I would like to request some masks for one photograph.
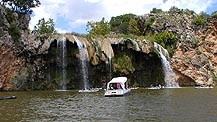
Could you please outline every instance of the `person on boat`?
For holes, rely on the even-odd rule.
[[[122,89],[122,87],[120,83],[117,83],[116,85],[117,89]]]

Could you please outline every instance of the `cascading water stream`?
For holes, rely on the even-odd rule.
[[[75,36],[72,37],[75,39],[75,43],[76,42],[79,49],[80,61],[81,71],[84,88],[82,89],[86,90],[90,89],[89,85],[88,76],[88,69],[87,62],[89,59],[88,50],[87,52],[86,44],[81,41]]]
[[[58,48],[58,60],[59,58],[58,62],[60,63],[61,67],[61,73],[62,77],[61,90],[67,90],[67,85],[66,87],[67,81],[67,51],[66,42],[66,38],[63,36],[62,40],[61,40],[57,42],[58,46],[57,44]]]
[[[168,88],[178,88],[180,87],[178,83],[176,82],[175,78],[175,74],[172,69],[168,60],[166,59],[169,58],[169,55],[167,50],[165,49],[160,45],[156,43],[154,43],[154,47],[158,50],[160,54],[161,60],[163,67],[164,75],[165,87]]]
[[[108,71],[108,76],[110,81],[112,78],[112,64],[113,50],[111,45],[111,41],[107,39],[103,40],[101,47],[101,52],[102,50],[105,55],[107,59],[106,63],[107,65],[106,64],[106,68]]]
[[[109,78],[111,81],[112,77],[112,60],[110,55],[109,60]]]

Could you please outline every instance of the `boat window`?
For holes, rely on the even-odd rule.
[[[120,83],[113,83],[109,84],[109,90],[118,89],[123,89]]]
[[[129,88],[128,87],[128,85],[126,81],[125,83],[125,89]]]

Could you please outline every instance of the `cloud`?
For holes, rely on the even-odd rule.
[[[165,3],[159,6],[161,8],[164,10],[170,10],[168,9],[172,7],[170,6],[175,6],[181,9],[188,9],[193,10],[197,13],[201,13],[199,12],[204,11],[215,1],[213,0],[167,0]]]
[[[107,10],[107,12],[110,14],[107,16],[112,17],[110,16],[115,16],[127,13],[131,13],[135,14],[140,15],[147,13],[154,7],[156,7],[161,4],[163,4],[163,0],[103,0],[103,4]]]
[[[66,33],[70,31],[68,30],[67,30],[60,28],[56,28],[56,31],[59,33]]]
[[[44,18],[47,20],[48,18],[52,18],[56,24],[56,26],[59,30],[70,31],[76,31],[77,28],[85,27],[88,21],[97,21],[101,20],[102,17],[105,17],[108,21],[112,16],[116,16],[124,14],[131,13],[138,15],[142,15],[148,13],[153,8],[160,8],[164,10],[168,10],[173,6],[184,9],[189,8],[187,9],[193,10],[197,13],[204,11],[210,6],[212,5],[212,3],[216,0],[160,0],[40,0],[42,4],[39,8],[34,8],[34,13],[32,17],[31,16],[30,29],[32,29],[37,24],[39,19]],[[79,29],[82,30],[86,30],[84,29]]]

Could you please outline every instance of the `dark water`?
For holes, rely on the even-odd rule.
[[[4,100],[0,100],[0,122],[54,122],[52,121],[61,122],[132,122],[212,122],[217,121],[217,88],[210,89],[179,88],[181,89],[169,89],[153,90],[141,89],[133,90],[129,96],[123,97],[108,98],[103,96],[105,91],[101,91],[96,93],[79,93],[76,91],[39,91],[17,92],[6,92],[0,93],[0,95],[16,95],[18,99]]]

